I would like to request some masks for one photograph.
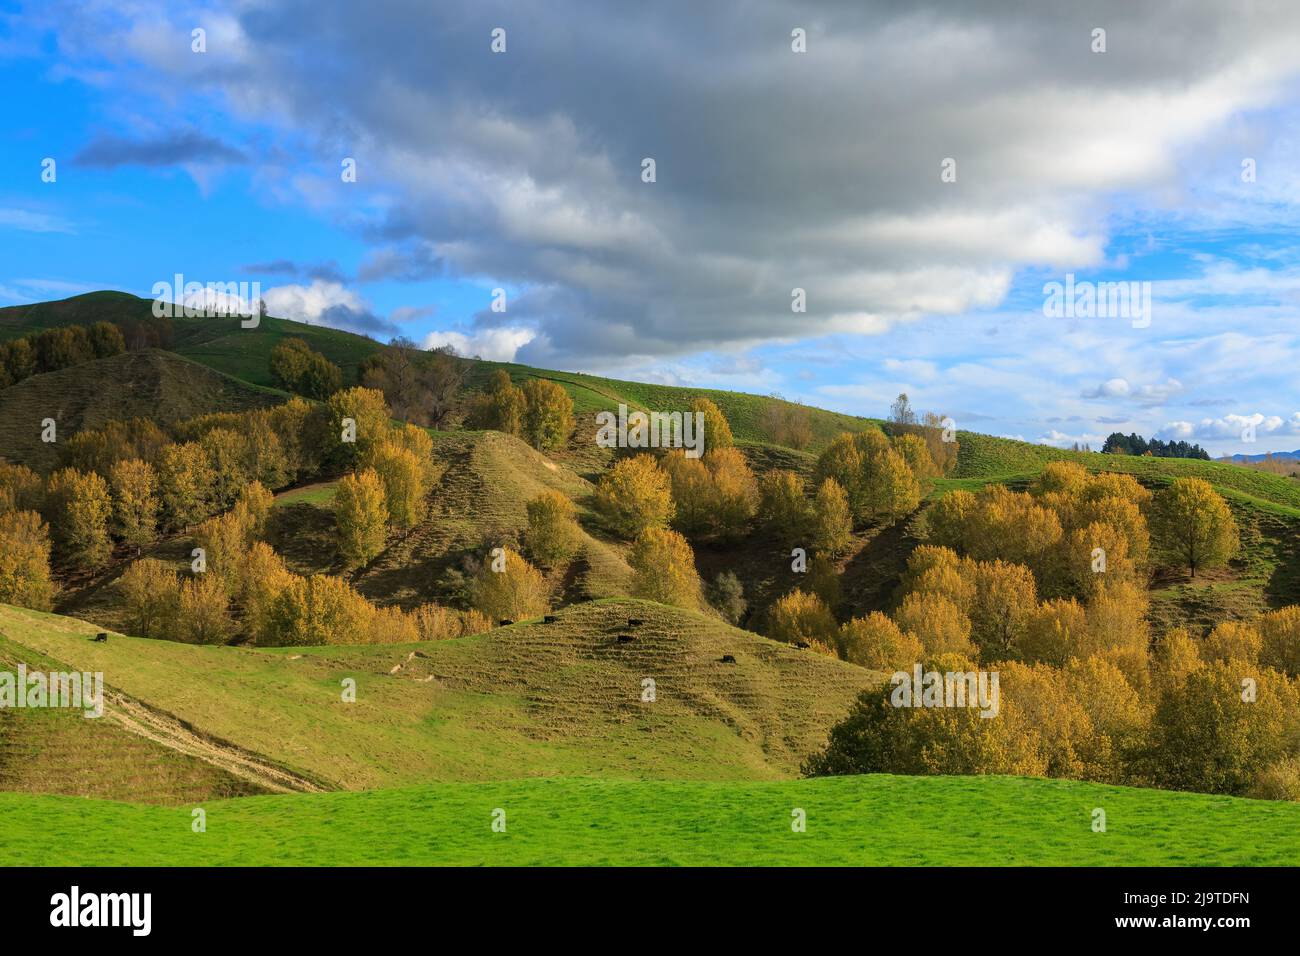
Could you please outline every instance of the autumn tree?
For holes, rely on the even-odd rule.
[[[157,473],[163,519],[166,525],[173,530],[190,527],[210,512],[210,490],[214,482],[208,458],[202,447],[196,441],[165,446],[159,454]]]
[[[549,592],[541,572],[513,550],[503,548],[482,564],[470,587],[470,599],[473,607],[493,620],[518,620],[540,616],[549,609]]]
[[[490,376],[485,391],[475,400],[470,416],[470,423],[477,428],[492,429],[516,436],[523,435],[527,402],[523,391],[513,383],[508,373],[502,369],[497,369]]]
[[[365,643],[375,609],[344,580],[327,575],[317,574],[307,578],[292,577],[269,608],[264,644],[271,646],[287,646]]]
[[[997,561],[976,563],[974,570],[975,599],[970,614],[972,622],[972,638],[986,661],[1005,659],[1023,638],[1030,614],[1036,606],[1036,585],[1032,574],[1026,566]]]
[[[44,504],[44,482],[38,474],[27,466],[0,461],[0,513],[11,510],[26,511],[41,511]]]
[[[834,643],[837,627],[831,611],[817,595],[796,588],[777,600],[768,611],[767,637],[788,643],[811,643],[815,641],[828,645]]]
[[[35,511],[0,511],[0,604],[9,604],[41,611],[51,610],[56,587],[51,579],[49,561],[51,547],[47,526]]]
[[[156,559],[144,558],[132,562],[118,579],[117,585],[132,621],[133,632],[138,636],[152,638],[168,636],[176,625],[179,604],[180,582],[174,571]]]
[[[811,511],[811,546],[834,557],[846,552],[852,539],[852,519],[846,492],[833,478],[826,478],[821,482],[813,499]]]
[[[1046,601],[1029,611],[1025,626],[1015,646],[1018,658],[1028,662],[1039,662],[1062,667],[1073,657],[1085,656],[1090,640],[1086,609],[1072,598],[1058,599]]]
[[[573,401],[567,390],[557,382],[546,379],[529,378],[522,387],[525,405],[524,410],[522,435],[533,447],[544,450],[562,447],[574,429],[573,410]]]
[[[719,407],[710,398],[698,397],[691,402],[690,413],[701,413],[703,417],[703,425],[704,447],[706,455],[716,450],[733,447],[734,441],[731,429],[727,419]]]
[[[576,509],[571,499],[555,490],[546,490],[526,504],[528,524],[525,534],[525,544],[529,554],[534,560],[545,566],[552,567],[570,559],[581,547],[581,531],[576,518]]]
[[[1224,621],[1217,624],[1203,642],[1201,648],[1202,657],[1208,662],[1219,661],[1233,661],[1251,665],[1258,664],[1263,642],[1260,630],[1251,624],[1235,621]]]
[[[112,512],[112,503],[107,483],[99,474],[78,472],[74,469],[61,469],[49,477],[46,488],[46,518],[50,525],[55,547],[64,558],[80,568],[97,569],[107,564],[111,549],[108,528]]]
[[[130,459],[117,462],[111,467],[109,478],[113,508],[113,528],[124,543],[135,548],[137,554],[155,539],[157,530],[159,505],[157,481],[153,468],[147,463],[138,459]]]
[[[315,351],[302,339],[293,338],[285,340],[273,348],[270,355],[270,370],[273,381],[280,387],[313,399],[324,400],[340,388],[342,383],[342,371],[320,353]]]
[[[970,620],[955,603],[942,595],[932,592],[918,592],[907,595],[894,615],[894,621],[902,631],[917,639],[928,656],[955,653],[967,657],[975,657],[976,650],[970,639],[972,625]]]
[[[783,469],[773,469],[765,473],[760,483],[760,501],[758,514],[768,532],[783,546],[792,546],[803,542],[809,534],[812,510],[804,489],[803,479],[796,473]]]
[[[636,537],[627,561],[634,572],[632,591],[634,595],[661,603],[692,609],[701,608],[703,600],[702,583],[696,569],[693,552],[684,537],[671,529],[659,527],[647,527]]]
[[[382,393],[372,389],[356,387],[334,392],[327,402],[329,425],[327,460],[348,468],[363,459],[371,447],[389,437],[391,431],[390,414]]]
[[[869,669],[890,671],[909,670],[917,663],[925,659],[926,653],[921,641],[914,635],[903,631],[893,620],[879,612],[871,612],[865,616],[853,618],[841,626],[836,637],[836,645],[841,657],[845,660]]]
[[[1214,662],[1188,674],[1180,691],[1163,694],[1155,713],[1152,735],[1151,768],[1157,785],[1172,789],[1229,794],[1244,794],[1261,770],[1285,756],[1295,738],[1297,709],[1296,688],[1272,672],[1243,672],[1241,661]],[[1243,677],[1254,678],[1254,693],[1248,698],[1243,689]]]
[[[1237,526],[1227,503],[1208,482],[1197,478],[1179,478],[1158,493],[1153,503],[1152,528],[1165,551],[1175,559],[1188,567],[1193,578],[1199,569],[1223,564],[1236,553],[1239,543]]]
[[[346,568],[354,569],[370,563],[385,547],[388,510],[383,483],[374,469],[366,469],[358,473],[345,475],[337,484],[334,500],[338,552]]]
[[[1261,638],[1259,661],[1262,666],[1277,669],[1294,678],[1300,676],[1300,606],[1292,605],[1273,611],[1261,616],[1256,622]]]
[[[411,528],[422,520],[426,512],[426,496],[429,490],[427,473],[415,453],[393,440],[386,440],[372,445],[363,459],[364,468],[375,472],[383,486],[388,519],[395,528],[404,529]]]
[[[185,581],[181,586],[177,606],[177,636],[184,642],[198,644],[223,644],[234,634],[234,625],[229,609],[229,600],[222,582],[216,575],[202,574]]]
[[[652,457],[644,453],[618,460],[599,482],[594,501],[595,507],[612,530],[624,537],[631,538],[650,528],[663,528],[674,517],[675,511],[669,478]]]

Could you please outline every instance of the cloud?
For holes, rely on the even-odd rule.
[[[519,351],[535,337],[535,330],[519,328],[494,328],[481,330],[470,335],[454,331],[435,331],[427,334],[423,342],[423,348],[430,349],[451,344],[460,355],[475,356],[488,360],[510,362],[515,360]]]
[[[359,186],[384,197],[379,205],[339,207],[374,248],[358,272],[363,281],[457,275],[514,288],[552,290],[527,354],[563,362],[663,357],[830,335],[879,335],[916,319],[998,307],[1024,269],[1100,266],[1117,214],[1115,197],[1176,191],[1183,155],[1245,109],[1272,104],[1296,68],[1290,40],[1300,28],[1300,8],[1277,1],[1236,9],[1208,0],[1180,4],[1176,18],[1165,7],[1103,0],[1078,10],[1053,4],[817,3],[798,12],[809,28],[808,53],[790,52],[791,7],[780,0],[657,4],[632,16],[568,0],[529,12],[497,0],[430,4],[384,0],[321,12],[306,0],[279,0],[215,15],[225,61],[175,56],[172,38],[181,29],[152,8],[123,27],[105,13],[99,43],[135,57],[149,75],[207,94],[217,90],[251,122],[279,123],[335,168],[341,154],[358,158]],[[508,53],[488,54],[485,22],[508,22]],[[113,163],[160,154],[110,143],[97,150]],[[315,176],[297,177],[307,201],[331,203]],[[1106,23],[1111,51],[1090,53],[1091,29]],[[794,287],[807,290],[807,312],[789,310]],[[957,181],[940,182],[940,162],[955,159]],[[640,178],[645,157],[656,160],[656,182]],[[83,23],[77,36],[88,45],[97,34]]]
[[[398,335],[399,329],[394,323],[375,314],[364,300],[356,293],[337,282],[317,280],[308,285],[293,284],[274,287],[266,290],[263,296],[270,314],[300,322],[330,326],[374,337]]]
[[[39,233],[57,233],[74,234],[75,230],[72,224],[63,218],[44,213],[15,208],[0,208],[0,228],[8,228],[20,231]]]
[[[1125,378],[1112,378],[1093,388],[1084,390],[1080,396],[1086,399],[1109,398],[1131,398],[1139,404],[1153,406],[1164,404],[1184,390],[1183,383],[1171,377],[1164,382],[1141,385],[1135,388]]]
[[[211,165],[224,165],[246,163],[248,157],[240,150],[198,131],[188,130],[179,132],[167,133],[151,138],[133,140],[113,135],[101,135],[82,148],[74,157],[74,163],[95,168],[111,168],[130,165],[159,167],[188,164]]]
[[[310,264],[306,264],[286,259],[279,259],[270,261],[243,265],[242,270],[245,274],[297,276],[341,284],[346,282],[347,278],[336,262],[332,261]]]
[[[1205,418],[1195,422],[1187,421],[1176,421],[1165,424],[1158,433],[1162,437],[1188,440],[1192,439],[1211,440],[1247,441],[1246,436],[1252,428],[1255,436],[1268,435],[1289,436],[1300,435],[1300,411],[1286,417],[1256,412],[1244,415],[1230,414],[1217,418]]]

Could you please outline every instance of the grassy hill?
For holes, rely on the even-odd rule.
[[[42,861],[51,865],[430,865],[515,866],[527,865],[958,866],[1064,865],[1068,866],[1291,865],[1300,849],[1300,805],[1039,779],[998,777],[903,777],[872,775],[777,782],[686,782],[562,779],[440,785],[370,792],[258,797],[205,802],[207,832],[192,834],[190,806],[162,808],[58,797],[0,794],[0,865],[28,862],[33,831],[41,834]],[[1105,809],[1107,832],[1091,831],[1093,809]],[[792,813],[797,807],[806,813],[806,832],[792,832]],[[505,811],[506,832],[490,829],[496,810]]]
[[[110,688],[176,719],[200,735],[262,758],[326,787],[348,789],[541,775],[592,775],[645,779],[775,779],[792,776],[873,676],[856,666],[764,639],[701,615],[642,601],[616,600],[576,605],[558,612],[558,623],[525,622],[467,638],[424,644],[263,649],[195,646],[114,635],[106,644],[87,640],[97,628],[81,621],[0,605],[0,633],[11,642],[76,670],[103,672]],[[645,620],[630,644],[616,641],[630,616]],[[357,701],[348,705],[340,699],[343,678],[357,681]],[[646,677],[657,682],[656,701],[641,701]],[[729,653],[738,663],[719,663]]]
[[[110,420],[146,416],[164,425],[215,411],[233,411],[276,404],[285,399],[284,393],[251,385],[165,351],[153,349],[131,352],[32,377],[0,391],[0,454],[10,460],[44,471],[57,465],[60,445],[41,441],[43,419],[54,418],[59,438],[65,439],[80,430],[98,428]]]

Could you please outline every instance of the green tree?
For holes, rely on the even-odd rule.
[[[137,554],[156,538],[159,506],[157,481],[153,468],[146,462],[135,458],[116,462],[111,468],[109,478],[113,504],[114,529],[123,542],[135,548]]]
[[[1238,531],[1229,506],[1207,481],[1196,478],[1179,478],[1155,496],[1152,528],[1165,551],[1190,569],[1193,578],[1198,569],[1224,564],[1236,553],[1239,545]]]
[[[60,469],[48,479],[46,494],[46,516],[52,530],[55,546],[65,559],[82,569],[98,569],[107,563],[111,550],[108,528],[113,509],[107,483],[96,473],[84,473],[71,469]]]

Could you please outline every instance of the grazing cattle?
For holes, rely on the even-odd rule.
[[[644,621],[641,619],[629,618],[627,623],[629,627],[638,627],[643,625]]]
[[[107,642],[108,638],[108,634],[105,632],[100,632],[93,638],[93,642]]]
[[[632,642],[634,639],[632,635],[623,634],[619,634],[617,637],[617,642],[621,644],[628,643]]]
[[[720,659],[720,663],[727,664],[737,664],[735,657],[729,654],[724,656]]]
[[[809,643],[805,641],[797,641],[795,644],[796,647],[802,649],[806,649],[810,647]]]
[[[558,619],[556,616],[550,615],[545,615],[542,621],[546,624],[556,623]]]
[[[514,622],[513,620],[505,619],[500,619],[499,622],[499,626],[508,626],[513,624]]]

